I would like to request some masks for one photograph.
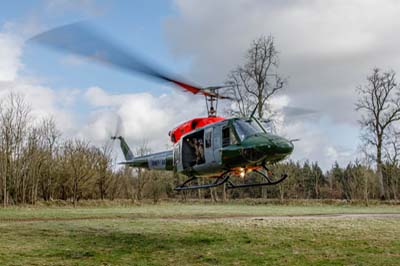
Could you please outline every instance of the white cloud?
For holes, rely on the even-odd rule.
[[[285,125],[279,133],[289,139],[299,139],[299,141],[294,142],[294,151],[290,159],[301,161],[299,162],[312,161],[318,161],[319,165],[325,170],[329,169],[333,164],[336,161],[342,166],[355,159],[358,155],[357,150],[358,140],[353,140],[353,143],[348,143],[339,137],[338,140],[331,137],[331,128],[327,127],[321,119],[311,122],[302,120],[289,122],[291,123],[284,122]],[[342,130],[341,134],[354,136],[354,131],[351,127],[346,130]]]
[[[10,81],[14,80],[17,76],[17,72],[22,66],[20,59],[22,52],[21,44],[19,40],[15,37],[5,33],[0,32],[0,81]]]
[[[148,93],[135,93],[111,95],[99,87],[92,87],[87,90],[85,94],[85,98],[88,104],[97,110],[91,112],[89,122],[79,134],[83,136],[90,136],[95,142],[100,143],[106,141],[115,131],[117,121],[119,116],[123,124],[123,134],[132,145],[134,147],[139,145],[145,140],[150,142],[149,144],[152,150],[163,150],[169,142],[168,132],[176,125],[181,122],[192,118],[198,115],[197,111],[203,109],[203,100],[185,93],[174,92],[158,96],[154,96]]]
[[[75,131],[76,123],[73,118],[74,117],[72,109],[64,109],[59,93],[49,88],[32,83],[26,82],[21,79],[17,79],[11,82],[0,82],[0,99],[3,99],[12,92],[23,96],[26,103],[30,106],[32,117],[39,119],[50,117],[54,117],[58,128],[66,135],[71,135]]]
[[[62,99],[68,99],[67,101],[71,102],[74,96],[75,90],[70,90],[69,92],[61,91],[59,92],[45,86],[41,85],[33,77],[22,77],[19,73],[23,67],[21,60],[23,49],[23,44],[20,37],[7,32],[7,30],[16,27],[9,25],[4,28],[8,29],[0,33],[0,99],[3,99],[12,92],[23,96],[26,103],[30,106],[32,117],[39,119],[46,117],[53,116],[56,120],[57,126],[66,134],[71,134],[75,129],[76,124],[73,120],[73,111],[65,109],[66,104]]]
[[[400,22],[397,18],[400,10],[400,2],[393,0],[383,2],[370,0],[335,1],[331,0],[315,1],[227,1],[197,0],[191,1],[175,0],[177,12],[165,21],[165,30],[172,50],[176,55],[193,59],[192,76],[202,83],[221,83],[229,71],[244,60],[244,54],[253,39],[261,35],[273,34],[280,54],[280,72],[289,79],[289,87],[283,92],[289,95],[296,105],[305,106],[312,106],[330,115],[334,120],[354,123],[356,119],[350,113],[354,112],[355,87],[364,81],[371,68],[376,66],[397,68],[400,62],[400,38],[394,34],[400,29]],[[339,103],[341,108],[337,108]]]

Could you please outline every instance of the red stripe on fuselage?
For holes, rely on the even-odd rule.
[[[178,142],[181,137],[186,134],[198,128],[204,127],[204,126],[224,120],[226,119],[222,117],[206,117],[204,118],[195,118],[191,120],[185,122],[180,125],[172,130],[170,133],[170,137],[172,142],[174,143]]]

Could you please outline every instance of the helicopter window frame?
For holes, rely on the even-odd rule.
[[[173,156],[175,165],[176,164],[179,164],[181,160],[181,151],[180,147],[181,145],[179,141],[177,144],[175,144]]]
[[[212,141],[212,131],[208,131],[204,133],[204,138],[205,148],[211,148],[212,144],[211,145]]]
[[[226,147],[232,145],[236,145],[240,143],[239,139],[233,126],[232,123],[228,123],[222,127],[222,147]]]
[[[262,121],[260,121],[254,117],[253,116],[252,120],[256,121],[256,122],[262,130],[266,133],[268,133],[267,129],[264,127],[263,123],[260,122]]]
[[[235,129],[237,136],[240,141],[242,141],[249,136],[254,135],[261,133],[267,133],[265,129],[256,118],[252,118],[248,120],[235,119],[233,122],[233,128]]]

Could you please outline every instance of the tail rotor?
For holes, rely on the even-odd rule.
[[[113,130],[111,129],[109,129],[107,134],[109,137],[108,145],[109,145],[111,150],[112,149],[115,147],[115,140],[122,136],[123,134],[123,126],[122,119],[118,114],[114,114],[115,116],[114,120],[115,122],[115,126]]]

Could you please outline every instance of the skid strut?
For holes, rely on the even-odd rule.
[[[193,176],[174,189],[178,191],[200,189],[217,187],[226,183],[228,189],[243,188],[251,187],[270,186],[278,184],[286,179],[289,176],[286,174],[282,174],[280,178],[275,180],[271,177],[273,176],[269,174],[270,171],[264,166],[263,166],[267,174],[264,173],[258,170],[253,170],[258,174],[265,180],[264,182],[247,184],[236,184],[230,181],[231,173],[232,172],[228,171],[216,178],[215,182],[209,184],[201,185],[187,185],[191,182],[197,180],[197,177]]]
[[[228,181],[228,180],[230,177],[229,172],[226,172],[220,176],[216,178],[215,182],[209,184],[201,185],[196,185],[188,186],[186,185],[198,178],[194,176],[190,178],[180,185],[176,187],[175,188],[176,191],[189,190],[200,189],[216,187],[221,185]]]

